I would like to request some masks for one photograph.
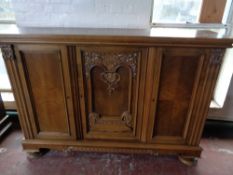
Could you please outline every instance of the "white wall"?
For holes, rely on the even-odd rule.
[[[150,20],[152,0],[12,0],[12,5],[16,15],[16,23],[20,26],[48,27],[83,27],[106,28],[148,28],[150,24]]]

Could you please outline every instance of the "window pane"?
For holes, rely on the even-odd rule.
[[[2,56],[1,49],[0,50],[0,89],[11,89],[10,81],[9,80],[5,66]]]
[[[3,101],[6,102],[11,102],[15,101],[13,94],[14,93],[2,92],[1,95]]]
[[[14,14],[11,6],[11,0],[0,0],[0,18],[1,22],[3,20],[7,21],[10,20],[10,21],[15,20]]]
[[[230,23],[232,19],[232,16],[228,16],[231,15],[232,12],[231,12],[233,9],[233,1],[231,0],[227,0],[227,2],[225,8],[223,17],[222,22],[223,24],[227,24],[229,22]],[[226,21],[228,20],[228,17],[230,21]]]
[[[153,17],[152,22],[155,23],[186,23],[191,22],[189,23],[194,23],[198,22],[202,0],[154,0]]]

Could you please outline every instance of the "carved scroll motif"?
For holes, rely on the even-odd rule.
[[[93,112],[89,114],[89,127],[91,128],[95,125],[97,121],[100,117],[98,113],[95,113]]]
[[[210,60],[211,58],[211,63],[214,64],[220,64],[224,55],[224,49],[218,49],[220,48],[216,49],[213,49],[211,53],[211,57]]]
[[[133,79],[136,75],[136,68],[137,62],[138,52],[126,53],[106,53],[90,52],[84,51],[83,54],[85,62],[85,70],[86,78],[89,78],[91,69],[96,66],[103,66],[105,69],[103,73],[101,73],[101,80],[105,83],[106,83],[108,87],[107,86],[108,94],[111,95],[115,90],[117,85],[120,80],[120,76],[121,75],[116,72],[119,67],[123,65],[126,65],[130,67],[133,77]]]
[[[122,121],[125,125],[126,126],[132,130],[133,130],[133,120],[132,116],[129,111],[124,111],[126,112],[123,112],[121,116],[121,120],[120,120],[116,122],[117,121],[105,120],[100,120],[101,118],[99,114],[94,112],[91,112],[89,115],[89,128],[93,128],[96,125],[97,121],[102,124],[111,125],[118,124],[122,124]]]
[[[2,51],[2,55],[4,59],[14,59],[14,54],[13,49],[11,45],[0,45],[1,51]]]
[[[133,121],[132,116],[129,111],[125,111],[125,113],[124,111],[121,117],[122,121],[124,122],[126,126],[132,129],[133,129],[132,123]]]

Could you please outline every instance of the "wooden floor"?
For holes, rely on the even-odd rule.
[[[176,157],[170,156],[137,155],[125,154],[92,153],[70,152],[61,152],[51,151],[42,157],[37,159],[33,158],[28,158],[25,152],[23,152],[20,143],[23,136],[19,130],[12,131],[0,144],[0,174],[3,175],[79,175],[123,175],[127,174],[132,175],[142,174],[149,175],[195,175],[233,175],[233,136],[233,127],[228,127],[229,131],[232,131],[227,137],[222,138],[217,138],[212,135],[205,132],[204,137],[201,142],[201,145],[204,149],[201,160],[200,158],[196,167],[186,167],[178,161]],[[222,131],[210,125],[206,129],[207,132],[212,132],[218,130],[218,135]]]

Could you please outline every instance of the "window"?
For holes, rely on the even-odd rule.
[[[154,0],[153,9],[152,20],[152,24],[154,25],[165,24],[173,24],[185,26],[196,26],[200,25],[209,24],[209,26],[211,26],[210,24],[215,24],[219,26],[225,26],[221,24],[226,24],[229,20],[230,15],[232,10],[232,2],[233,0]]]
[[[154,3],[153,23],[196,23],[198,20],[199,15],[201,6],[201,0],[155,0]]]
[[[227,0],[227,1],[224,12],[222,20],[222,23],[226,24],[232,22],[233,8],[233,0]]]
[[[0,93],[6,109],[16,109],[16,107],[14,98],[11,87],[10,83],[5,66],[4,61],[2,57],[2,54],[0,49]]]
[[[11,6],[11,0],[0,0],[0,22],[10,22],[15,21],[15,17]]]

